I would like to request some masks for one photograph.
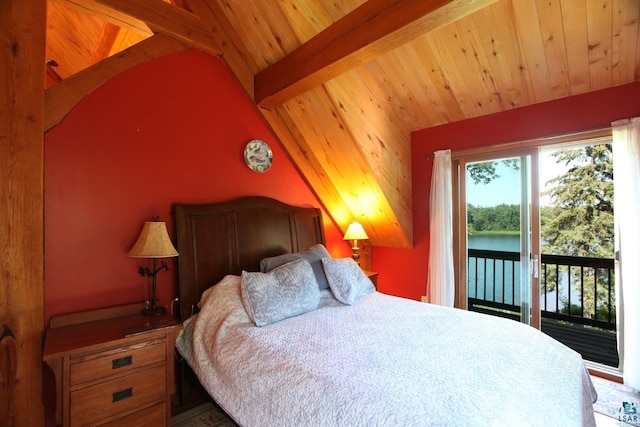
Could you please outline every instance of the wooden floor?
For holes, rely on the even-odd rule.
[[[188,399],[183,403],[181,402],[180,393],[175,393],[172,397],[171,413],[172,417],[207,402],[212,401],[209,395],[205,392],[203,388],[199,387],[190,392]]]

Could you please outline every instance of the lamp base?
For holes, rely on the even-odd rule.
[[[360,266],[360,259],[359,250],[360,248],[356,246],[355,246],[351,248],[353,252],[352,256],[357,265]]]
[[[166,308],[164,307],[156,307],[155,309],[153,308],[145,308],[141,311],[143,315],[154,316],[160,316],[166,314]]]

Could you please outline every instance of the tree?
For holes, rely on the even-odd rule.
[[[467,212],[467,231],[470,236],[477,231],[515,231],[519,230],[519,207],[516,205],[507,205],[503,204],[493,207],[486,207],[474,206],[468,203]],[[474,184],[481,184],[486,185],[495,179],[501,178],[496,169],[499,163],[501,163],[515,170],[519,170],[519,158],[512,158],[496,161],[486,161],[467,164],[467,171]]]
[[[560,150],[553,153],[557,163],[566,166],[566,173],[551,179],[548,183],[556,185],[542,195],[550,195],[552,204],[541,209],[541,234],[544,253],[581,257],[613,258],[614,249],[613,220],[613,165],[611,143]],[[483,208],[467,205],[469,234],[476,231],[501,230],[519,230],[519,214],[518,206],[503,205]],[[583,274],[579,271],[571,271],[572,282],[579,276],[584,283],[596,283],[596,291],[591,284],[584,287],[584,314],[597,312],[599,317],[608,313],[608,292],[604,284],[608,282],[607,271],[588,269]],[[467,166],[468,174],[475,184],[488,184],[499,176],[497,169],[499,161],[516,170],[519,168],[519,158],[504,160],[472,163]],[[541,292],[557,290],[564,283],[562,278],[555,284],[555,268],[551,268],[547,271],[547,287]],[[568,276],[565,268],[564,276]]]
[[[548,181],[556,186],[544,193],[551,197],[552,205],[544,210],[541,215],[543,248],[544,253],[582,257],[614,258],[613,173],[612,148],[610,143],[562,150],[553,153],[557,163],[562,163],[568,167],[567,172]],[[592,286],[584,286],[584,308],[586,313],[593,313],[596,306],[607,306],[606,271],[601,270],[587,269],[582,277],[583,282],[593,283],[595,278],[597,292]],[[553,281],[556,271],[551,271],[547,281],[547,291],[557,289],[561,285]]]
[[[542,227],[542,236],[545,243],[546,252],[566,255],[609,258],[613,257],[614,247],[613,222],[613,166],[611,144],[602,144],[558,151],[552,154],[557,159],[556,163],[564,163],[569,168],[566,173],[548,181],[557,185],[545,193],[551,196],[553,215],[544,216],[546,220]]]
[[[496,171],[496,167],[500,162],[516,170],[519,170],[519,159],[515,158],[498,161],[491,161],[472,163],[467,166],[467,170],[469,173],[471,178],[475,184],[488,184],[493,180],[499,178],[500,176]]]
[[[471,236],[475,231],[519,231],[520,227],[520,209],[519,205],[512,205],[502,204],[490,207],[486,207],[474,206],[469,203],[467,207],[468,225],[468,232]]]

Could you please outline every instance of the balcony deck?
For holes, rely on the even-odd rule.
[[[567,282],[581,289],[585,286],[585,271],[604,272],[600,276],[606,279],[597,289],[604,293],[604,297],[595,308],[595,312],[588,313],[584,307],[585,302],[580,291],[574,291],[573,299],[569,290],[568,300],[561,308],[556,295],[554,306],[541,312],[542,322],[542,331],[581,354],[584,359],[610,366],[617,367],[619,363],[616,338],[615,305],[613,279],[614,259],[606,259],[549,255],[543,254],[541,258],[541,290],[549,289],[546,282],[548,268],[555,271],[555,277],[550,277],[556,284],[560,283],[558,273],[563,267],[569,276]],[[475,280],[470,280],[469,287],[473,289],[472,296],[468,296],[468,310],[509,318],[519,322],[520,316],[520,307],[515,300],[515,291],[519,288],[517,271],[519,270],[520,254],[513,252],[469,249],[469,263],[475,273]],[[576,312],[583,314],[568,313],[567,306],[583,307]],[[543,290],[541,295],[545,309],[547,296]],[[579,273],[572,279],[571,268],[577,269]],[[603,319],[602,313],[606,314]]]
[[[548,335],[561,342],[581,354],[584,359],[610,366],[617,367],[619,363],[616,339],[616,333],[610,332],[602,331],[581,325],[571,324],[564,324],[548,319],[542,318],[542,331]]]

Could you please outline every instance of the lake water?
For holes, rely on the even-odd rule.
[[[468,282],[467,293],[469,297],[519,306],[521,299],[520,276],[520,262],[486,260],[486,264],[480,259],[476,265],[475,258],[470,258],[468,266]],[[520,252],[520,240],[519,235],[476,235],[468,237],[468,249],[496,250],[501,251]],[[547,310],[555,311],[555,292],[548,292],[547,297]],[[560,294],[566,294],[566,290]]]
[[[518,252],[520,244],[519,235],[491,235],[489,236],[483,235],[468,236],[468,249],[474,249],[497,250]]]
[[[468,284],[467,291],[468,297],[520,306],[520,281],[519,262],[484,259],[469,258],[468,267]],[[502,235],[496,236],[490,235],[468,236],[468,249],[474,249],[493,250],[519,252],[519,235]]]

